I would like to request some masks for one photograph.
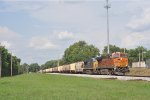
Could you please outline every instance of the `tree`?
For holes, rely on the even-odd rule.
[[[121,48],[115,45],[110,45],[112,44],[109,45],[110,49],[110,55],[115,52],[124,52],[124,48]],[[102,58],[107,58],[108,57],[107,50],[107,46],[105,46],[103,52],[102,56],[104,57]],[[126,51],[128,50],[126,49],[125,49]]]
[[[28,73],[29,65],[26,63],[25,63],[21,65],[20,66],[18,70],[18,73],[21,74]]]
[[[114,52],[124,52],[124,48],[121,48],[117,46],[113,45],[109,45],[110,49],[110,54]],[[105,46],[103,51],[103,55],[104,53],[106,56],[107,52],[107,46]]]
[[[40,65],[39,67],[38,63],[33,63],[29,65],[29,72],[36,72],[40,70]]]
[[[55,67],[58,65],[58,60],[49,60],[51,61],[47,61],[46,63],[41,66],[42,68],[43,69]]]
[[[11,66],[10,68],[11,64],[11,54],[7,52],[9,51],[3,46],[0,46],[0,50],[2,55],[1,59],[2,57],[2,76],[10,76],[11,75],[10,70],[11,72]],[[13,70],[12,68],[13,75],[17,75],[18,73],[18,69],[20,66],[21,59],[17,58],[16,56],[12,56],[12,66]]]
[[[148,59],[146,58],[150,58],[150,55],[146,48],[142,47],[144,46],[141,46],[137,47],[138,48],[128,50],[128,53],[129,63],[131,66],[132,62],[138,62],[139,60],[139,54],[140,52],[140,57],[142,61],[142,53],[146,52],[145,53],[147,54],[143,54],[143,60]]]
[[[64,64],[73,63],[79,61],[83,61],[90,58],[95,57],[98,55],[99,55],[100,52],[99,49],[92,45],[88,45],[85,41],[80,41],[75,43],[65,50],[63,57],[63,60]]]
[[[144,55],[144,61],[146,59],[150,59],[150,50],[148,50],[144,52],[143,57]]]

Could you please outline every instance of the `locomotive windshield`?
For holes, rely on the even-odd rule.
[[[120,57],[126,58],[128,56],[125,54],[120,54]]]
[[[112,58],[119,58],[119,54],[117,53],[116,53],[112,55]]]
[[[114,53],[113,55],[112,53],[112,58],[121,58],[119,57],[127,58],[127,55],[123,53]]]

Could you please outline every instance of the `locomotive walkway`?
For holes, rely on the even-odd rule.
[[[111,79],[124,80],[135,80],[148,81],[150,82],[150,77],[139,77],[125,76],[121,76],[107,75],[95,75],[81,74],[71,74],[57,73],[46,73],[49,74],[61,75],[70,76],[83,77],[87,77],[101,79]]]

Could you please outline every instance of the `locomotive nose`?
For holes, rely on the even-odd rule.
[[[128,64],[128,60],[125,58],[119,58],[114,61],[114,62],[116,66],[121,67],[126,67]]]
[[[123,58],[121,58],[121,65],[122,67],[126,67],[128,65],[127,62],[128,62],[127,59]]]

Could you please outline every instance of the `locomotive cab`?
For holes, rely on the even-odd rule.
[[[119,52],[114,52],[116,53],[112,53],[112,57],[111,57],[113,60],[114,66],[116,67],[116,71],[119,72],[123,72],[124,73],[129,71],[128,66],[128,59],[127,54]]]

